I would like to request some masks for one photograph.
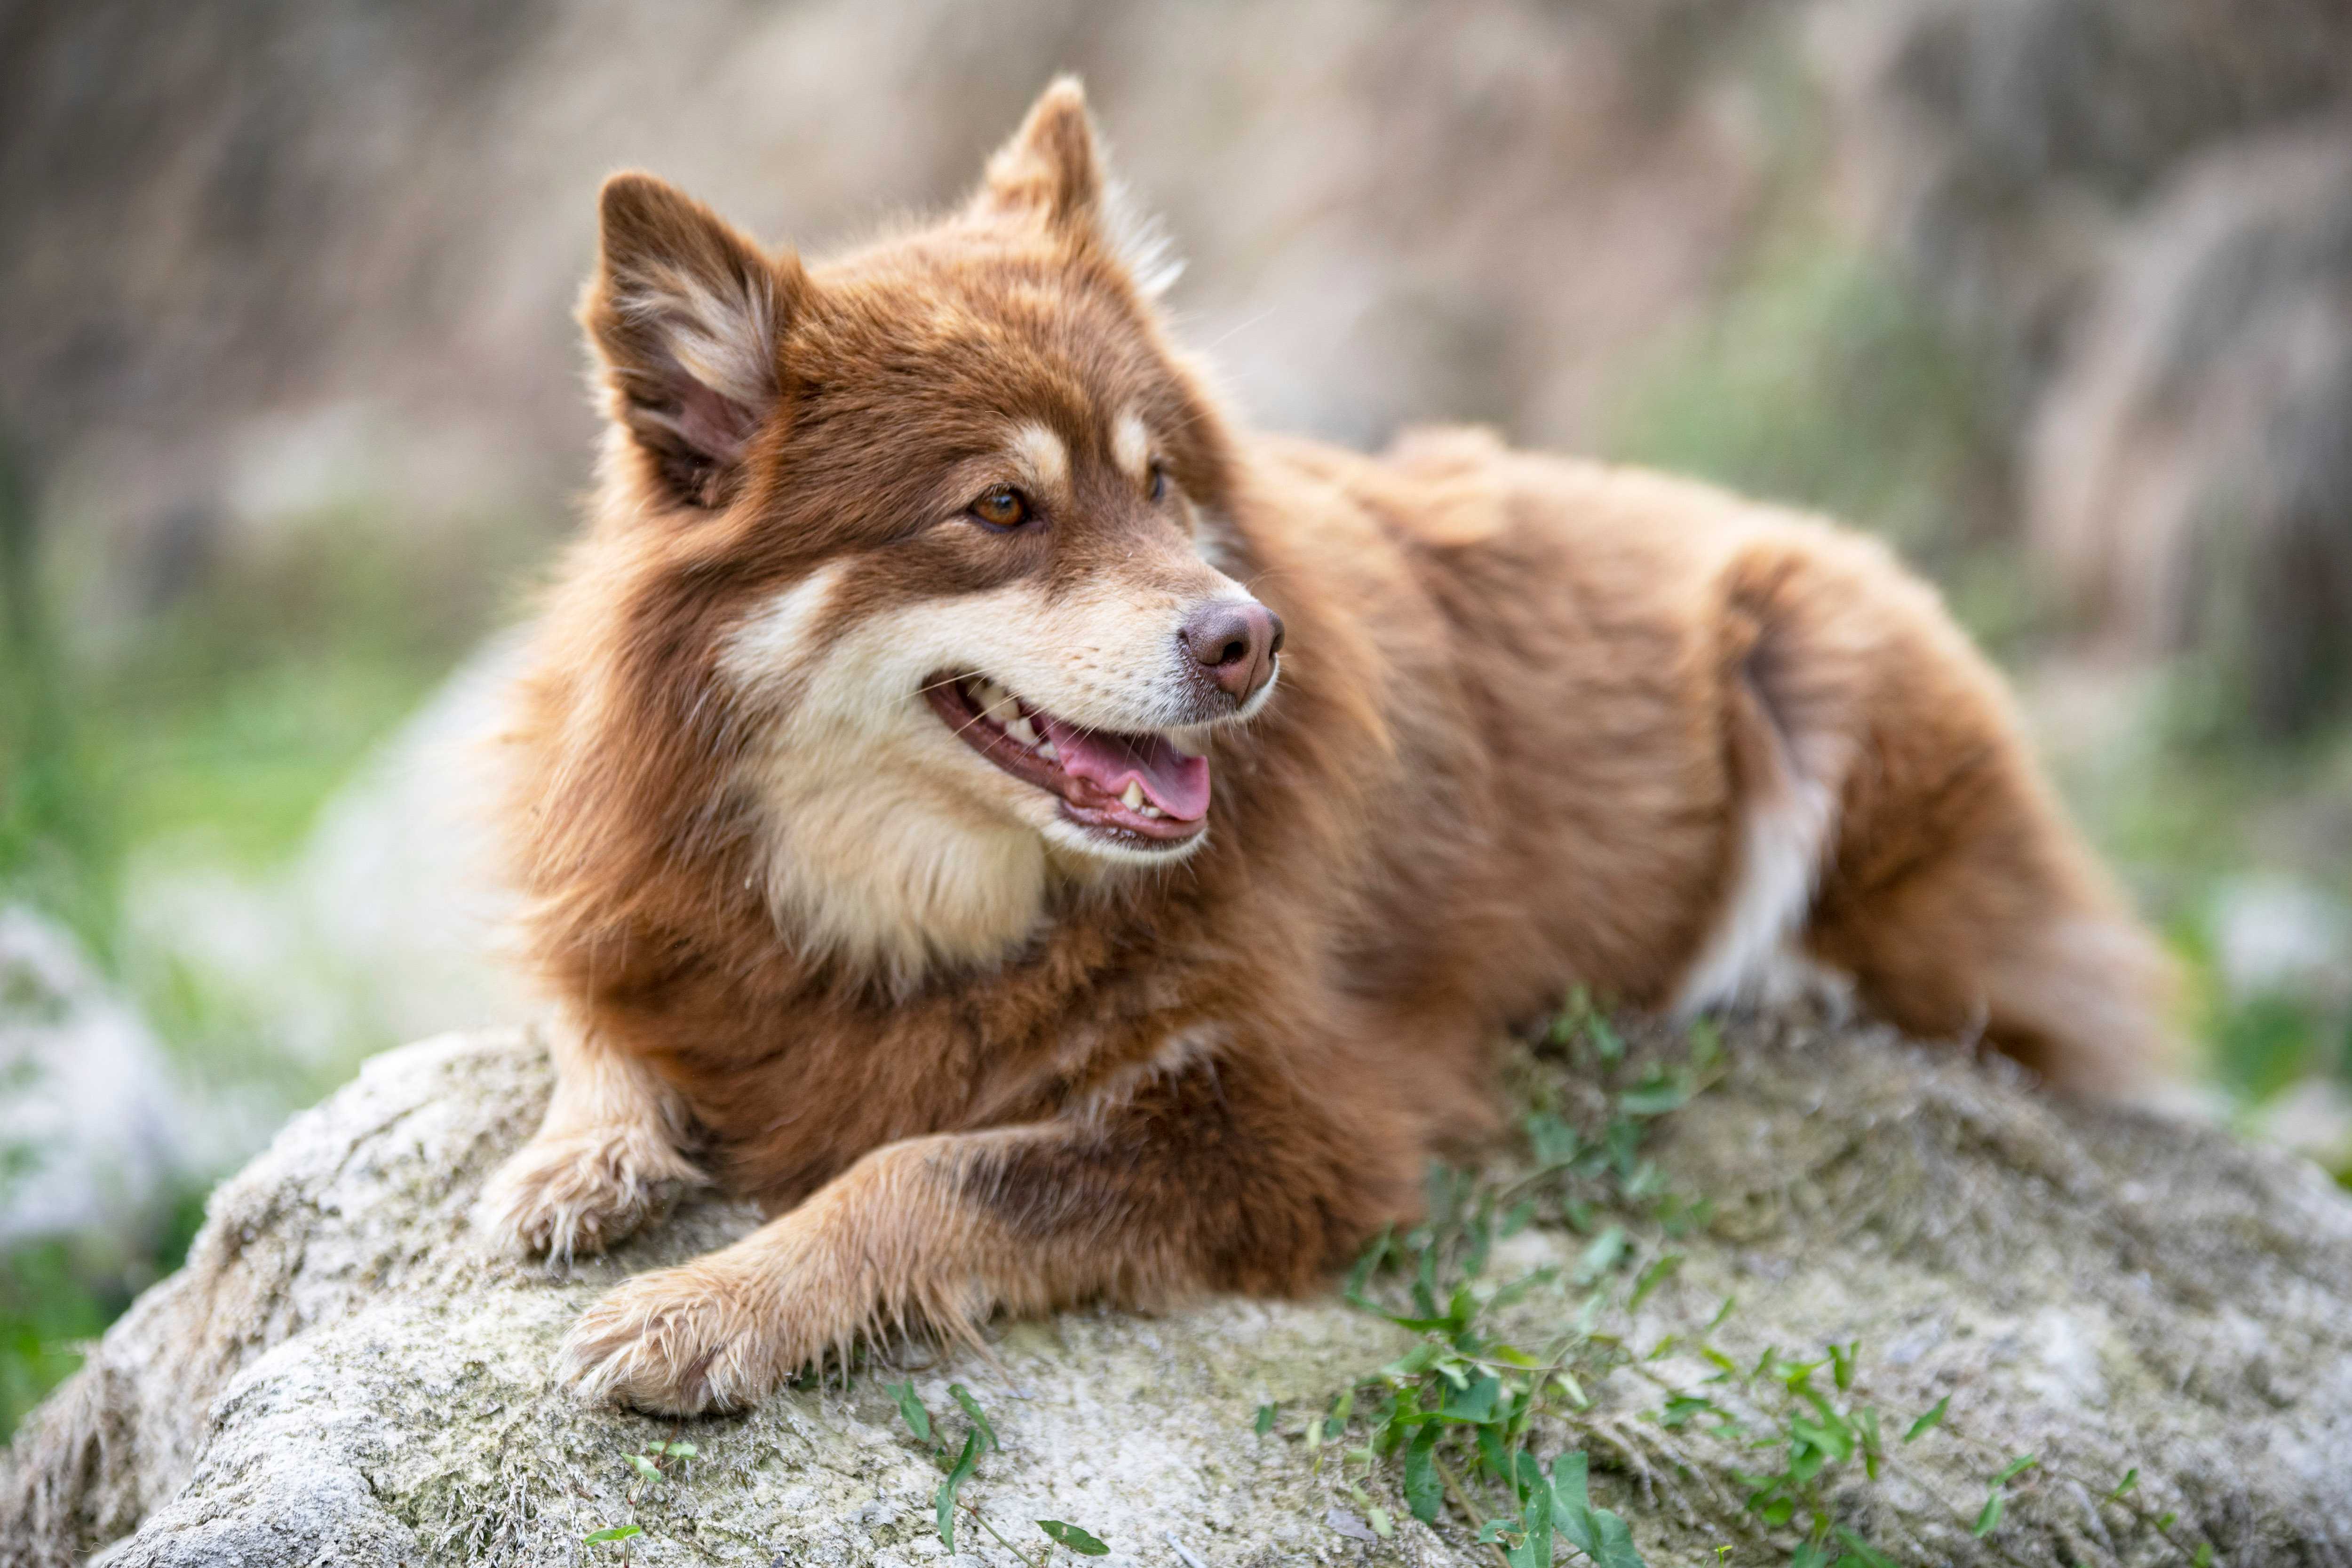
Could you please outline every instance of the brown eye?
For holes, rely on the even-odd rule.
[[[1149,495],[1150,500],[1155,502],[1164,500],[1169,490],[1169,480],[1167,471],[1163,465],[1156,462],[1150,467]]]
[[[992,530],[1008,531],[1022,526],[1034,517],[1034,510],[1028,497],[1022,490],[1010,486],[1000,486],[983,494],[970,508],[971,515]]]

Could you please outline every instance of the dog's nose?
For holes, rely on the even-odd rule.
[[[1252,600],[1212,602],[1196,609],[1183,625],[1179,636],[1190,654],[1219,688],[1244,704],[1272,679],[1276,658],[1283,645],[1284,628],[1280,618],[1261,603]]]

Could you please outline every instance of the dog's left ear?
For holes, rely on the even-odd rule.
[[[1100,220],[1106,183],[1100,149],[1087,111],[1082,87],[1074,76],[1057,78],[1033,104],[1019,130],[989,161],[978,204],[983,210],[1003,214],[1029,213],[1043,218],[1049,226],[1071,234],[1093,231]]]
[[[1033,104],[1019,130],[991,158],[971,210],[985,216],[1030,218],[1070,241],[1098,243],[1123,264],[1139,292],[1149,300],[1163,294],[1183,269],[1158,223],[1129,205],[1122,184],[1113,177],[1076,78],[1066,76],[1056,79]]]

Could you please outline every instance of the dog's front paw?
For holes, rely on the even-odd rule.
[[[477,1211],[477,1224],[504,1247],[529,1254],[545,1253],[559,1260],[600,1251],[632,1233],[667,1206],[682,1190],[707,1184],[707,1178],[653,1126],[619,1124],[541,1133],[499,1169],[488,1184]]]
[[[714,1258],[633,1278],[597,1302],[574,1324],[562,1352],[562,1373],[585,1397],[624,1404],[652,1414],[679,1415],[744,1409],[761,1400],[813,1354],[816,1346],[800,1347],[772,1293],[722,1258]]]

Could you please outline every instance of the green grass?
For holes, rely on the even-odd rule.
[[[493,622],[512,563],[478,559],[514,553],[483,545],[452,561],[404,550],[378,524],[322,519],[290,542],[150,619],[128,647],[78,668],[77,707],[89,763],[110,783],[121,839],[131,845],[184,833],[202,834],[236,865],[257,869],[275,864],[299,845],[321,804],[378,740],[426,697]]]
[[[2013,1453],[1966,1433],[1950,1416],[1948,1396],[1926,1410],[1882,1410],[1872,1399],[1860,1340],[1736,1359],[1715,1338],[1739,1313],[1737,1298],[1724,1299],[1704,1329],[1639,1342],[1638,1308],[1682,1267],[1681,1239],[1711,1222],[1708,1197],[1677,1192],[1644,1151],[1652,1131],[1723,1076],[1722,1041],[1706,1019],[1683,1036],[1642,1019],[1615,1020],[1580,992],[1515,1073],[1528,1095],[1525,1145],[1517,1172],[1433,1172],[1427,1218],[1402,1235],[1384,1234],[1360,1258],[1346,1287],[1349,1301],[1418,1339],[1405,1354],[1361,1375],[1300,1423],[1269,1405],[1257,1413],[1259,1436],[1279,1430],[1330,1463],[1378,1537],[1392,1532],[1387,1496],[1428,1525],[1451,1513],[1508,1568],[1549,1568],[1559,1545],[1598,1568],[1643,1568],[1625,1521],[1592,1504],[1589,1479],[1619,1456],[1556,1447],[1548,1462],[1539,1451],[1546,1433],[1573,1432],[1605,1379],[1643,1383],[1667,1463],[1683,1475],[1716,1470],[1741,1502],[1742,1561],[1782,1562],[1793,1568],[1883,1568],[1945,1556],[1891,1519],[1898,1539],[1872,1541],[1856,1532],[1853,1493],[1889,1484],[1938,1502],[1979,1540],[1998,1537],[2020,1476],[2047,1468],[2114,1530],[2161,1561],[2208,1563],[2212,1549],[2134,1499],[2137,1475],[2081,1475],[2048,1456]],[[1536,1222],[1589,1238],[1572,1265],[1549,1264],[1505,1280],[1489,1274],[1498,1242]],[[1960,1445],[1980,1481],[1962,1508],[1911,1465],[1906,1451],[1924,1439]],[[1696,1376],[1662,1365],[1669,1354],[1712,1369]],[[1506,1312],[1527,1299],[1546,1303],[1539,1312]]]

